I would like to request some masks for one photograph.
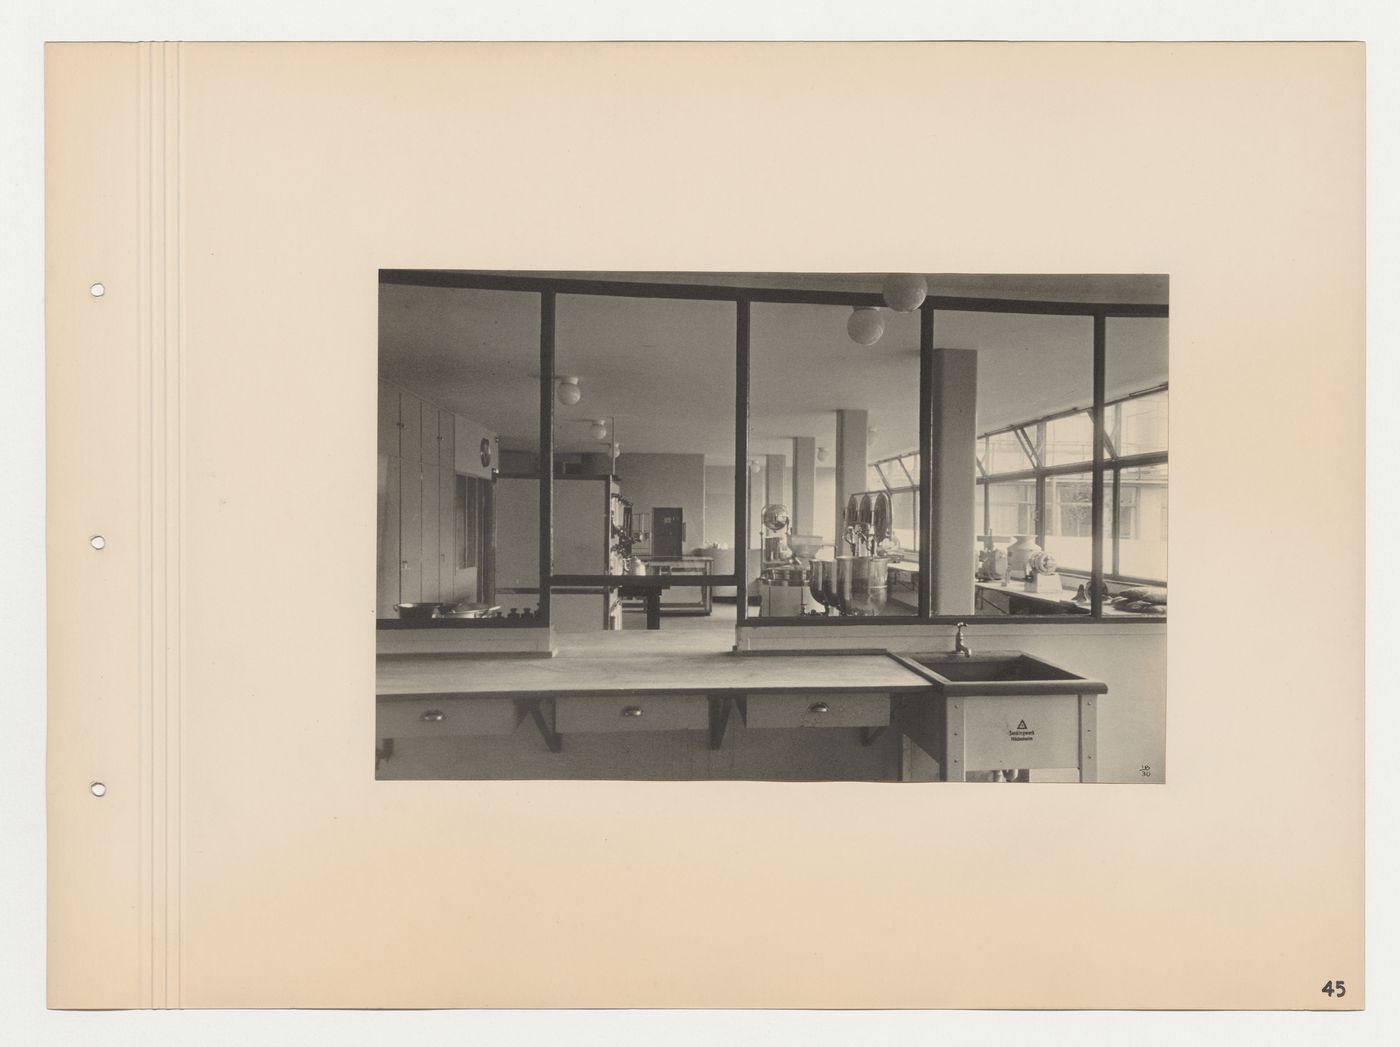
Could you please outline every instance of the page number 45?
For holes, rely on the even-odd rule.
[[[1329,980],[1322,987],[1321,992],[1331,997],[1340,998],[1346,996],[1345,982],[1341,980],[1333,981]]]

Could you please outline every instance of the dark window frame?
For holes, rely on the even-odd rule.
[[[748,501],[747,476],[748,447],[751,310],[753,304],[795,304],[884,307],[879,293],[726,286],[432,270],[379,270],[380,284],[476,290],[504,290],[540,296],[539,360],[539,609],[533,627],[550,624],[550,590],[582,587],[604,590],[638,582],[634,575],[557,575],[552,572],[552,489],[554,478],[554,375],[557,296],[572,295],[734,302],[735,310],[734,574],[670,579],[670,585],[735,586],[737,594],[737,621],[739,625],[905,626],[911,621],[946,623],[977,616],[932,614],[932,550],[936,539],[932,497],[935,468],[932,419],[935,316],[940,311],[1089,317],[1094,323],[1092,419],[1105,417],[1106,324],[1109,318],[1169,318],[1167,305],[1064,302],[929,295],[920,308],[920,362],[919,477],[916,485],[920,572],[918,610],[914,616],[809,618],[766,618],[752,623],[747,616]],[[1166,453],[1108,461],[1105,426],[1095,424],[1092,462],[1088,463],[1094,485],[1091,509],[1093,550],[1091,614],[1084,616],[995,616],[996,621],[1028,620],[1043,623],[1080,624],[1103,621],[1101,589],[1104,578],[1104,480],[1122,467],[1166,461]],[[1080,462],[1076,468],[1036,466],[1026,473],[1037,481],[1039,519],[1044,520],[1044,474],[1085,470]],[[1045,424],[1051,416],[998,431],[1019,430],[1018,440],[1030,442],[1025,426]],[[481,626],[494,620],[451,619],[456,627]],[[1037,428],[1036,450],[1044,448],[1044,429]],[[403,627],[406,623],[381,619],[381,627]],[[994,482],[998,476],[982,474],[977,483]],[[1146,616],[1114,622],[1158,620]]]

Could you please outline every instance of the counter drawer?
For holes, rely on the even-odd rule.
[[[484,697],[379,701],[377,705],[377,736],[381,738],[403,738],[472,735],[507,735],[513,733],[523,716],[523,710],[510,698]]]
[[[608,694],[604,695],[563,695],[556,699],[555,729],[559,734],[578,733],[601,733],[666,730],[702,730],[709,726],[709,698],[703,694]]]
[[[887,726],[890,721],[890,697],[888,693],[804,692],[791,693],[749,694],[745,704],[745,724],[750,728],[833,727],[862,727]]]

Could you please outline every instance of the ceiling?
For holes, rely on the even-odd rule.
[[[716,462],[733,460],[735,305],[727,302],[561,295],[557,298],[556,375],[578,375],[583,395],[578,406],[556,405],[556,446],[570,450],[597,450],[588,422],[607,418],[625,452],[704,453]],[[750,454],[787,453],[792,436],[814,436],[820,446],[834,447],[836,409],[868,409],[873,458],[911,449],[917,444],[918,315],[886,312],[886,333],[873,347],[857,346],[846,334],[847,306],[754,304],[752,308]],[[535,447],[538,425],[539,296],[532,293],[380,285],[380,375],[499,434],[506,448]],[[1091,402],[1092,322],[1089,318],[941,311],[935,312],[935,345],[978,352],[978,426],[983,431]],[[1063,301],[1166,304],[1167,279],[1159,276],[957,275],[930,276],[931,294]],[[1107,388],[1109,398],[1167,381],[1167,320],[1109,319]],[[532,273],[524,274],[718,285],[878,292],[882,276],[867,274]]]

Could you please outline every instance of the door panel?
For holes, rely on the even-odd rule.
[[[456,564],[461,537],[456,524],[455,505],[455,472],[449,465],[438,470],[439,492],[439,540],[440,544],[439,561],[440,600],[454,603],[464,598],[458,591],[456,580]]]
[[[378,461],[377,578],[376,616],[380,618],[393,618],[397,616],[393,606],[400,601],[401,572],[400,561],[400,481],[401,463],[399,458],[381,454]]]
[[[439,410],[434,406],[425,402],[421,406],[420,436],[421,446],[421,460],[426,465],[437,465],[439,461],[438,427],[439,421]]]
[[[418,602],[422,600],[422,564],[423,542],[421,482],[421,467],[418,462],[403,460],[400,479],[400,565],[401,571],[400,602]]]
[[[422,551],[421,574],[422,597],[424,601],[441,601],[440,570],[440,533],[438,468],[425,462],[422,467],[421,478],[422,518]]]
[[[400,414],[399,391],[396,387],[381,382],[379,386],[378,429],[379,454],[394,457],[400,457]]]

